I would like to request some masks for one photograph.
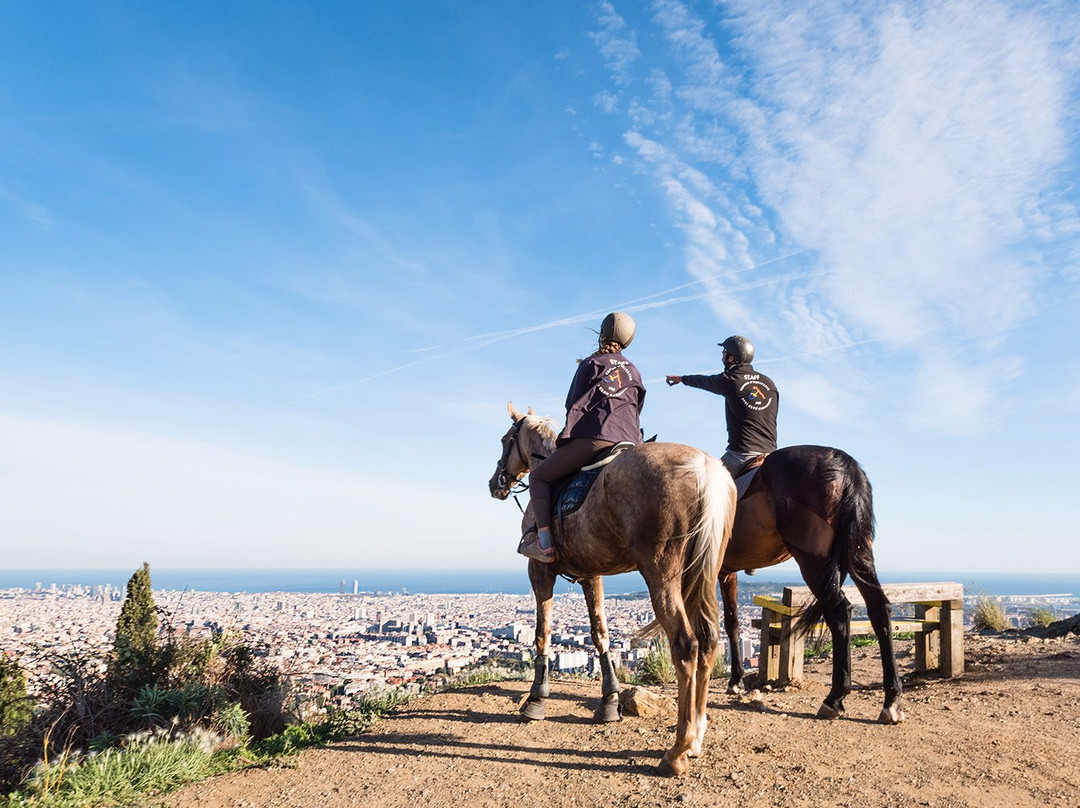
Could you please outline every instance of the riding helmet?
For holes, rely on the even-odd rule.
[[[618,343],[624,348],[630,345],[636,333],[636,324],[631,316],[622,312],[614,312],[607,315],[603,321],[600,332],[600,339],[604,341],[613,341]]]
[[[755,354],[755,350],[753,345],[749,339],[743,336],[733,335],[718,344],[739,363],[751,363]]]

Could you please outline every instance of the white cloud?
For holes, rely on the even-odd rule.
[[[964,14],[953,6],[910,16],[895,9],[882,19],[861,21],[828,31],[831,40],[821,43],[822,29],[806,17],[769,19],[769,35],[754,42],[764,56],[758,87],[768,128],[755,131],[755,177],[764,200],[778,211],[788,232],[801,244],[815,247],[837,271],[831,293],[836,304],[870,331],[903,343],[950,326],[977,337],[988,319],[1008,324],[1029,314],[1034,258],[1017,253],[1013,246],[1023,234],[1022,210],[1050,181],[1053,169],[1063,157],[1064,76],[1052,67],[1053,34],[1041,20],[1010,14],[1002,6],[983,4],[979,14]],[[798,72],[789,69],[792,58],[804,66]]]
[[[614,112],[618,109],[619,98],[614,92],[603,90],[595,94],[594,99],[594,103],[596,107],[606,114],[610,114]]]
[[[795,372],[785,375],[782,390],[782,403],[806,413],[824,422],[834,424],[856,421],[860,419],[862,407],[859,398],[849,389],[819,374]]]
[[[721,320],[751,311],[756,328],[775,331],[800,350],[873,341],[921,355],[928,374],[943,343],[963,352],[972,384],[967,423],[973,429],[991,422],[998,398],[978,393],[980,379],[996,367],[1001,331],[1030,320],[1038,310],[1040,284],[1051,271],[1073,280],[1080,259],[1080,222],[1073,193],[1057,175],[1069,149],[1070,96],[1079,59],[1070,53],[1080,18],[1070,5],[984,2],[870,4],[836,1],[795,8],[790,3],[735,0],[720,7],[716,20],[675,0],[655,0],[651,20],[667,47],[656,48],[656,37],[634,37],[654,47],[638,52],[640,87],[624,72],[612,76],[627,101],[629,132],[623,137],[666,197],[685,239],[686,267],[693,278],[706,281],[723,267],[749,267],[791,245],[814,252],[813,264],[828,272],[821,280],[712,304]],[[917,419],[928,428],[953,428],[931,409]]]
[[[630,70],[641,54],[637,44],[636,35],[633,31],[629,31],[623,18],[618,15],[611,3],[605,2],[600,5],[598,20],[602,29],[590,34],[605,60],[605,65],[611,72],[616,83],[622,85],[628,84],[631,80]]]

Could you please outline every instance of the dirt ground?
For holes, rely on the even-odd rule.
[[[617,724],[595,725],[590,716],[599,696],[599,683],[554,681],[546,722],[522,723],[516,709],[529,688],[525,682],[502,683],[419,698],[360,737],[304,753],[277,768],[249,770],[188,787],[167,800],[172,808],[215,808],[219,806],[571,806],[764,805],[775,806],[1080,806],[1080,637],[1043,638],[1013,634],[966,638],[966,676],[952,680],[914,676],[910,643],[899,643],[907,719],[894,727],[874,723],[881,706],[881,669],[876,646],[853,650],[855,689],[846,701],[846,718],[830,722],[813,718],[828,688],[828,660],[808,662],[802,685],[764,694],[764,706],[726,695],[722,683],[715,682],[709,702],[710,726],[703,755],[681,779],[659,777],[654,767],[673,738],[674,718],[625,718]]]

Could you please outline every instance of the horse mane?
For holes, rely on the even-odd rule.
[[[550,454],[556,447],[556,435],[553,420],[548,416],[528,415],[525,420],[533,427],[534,427],[538,435],[542,440],[544,449]]]

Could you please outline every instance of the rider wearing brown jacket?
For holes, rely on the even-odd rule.
[[[529,482],[533,512],[537,522],[537,539],[523,543],[519,550],[523,555],[547,563],[553,562],[555,557],[551,531],[551,484],[585,467],[601,450],[623,441],[640,443],[642,439],[639,418],[646,394],[639,370],[621,354],[634,338],[636,327],[632,317],[620,311],[608,314],[601,325],[597,351],[579,364],[566,399],[567,421],[556,442],[556,450],[530,471]]]

